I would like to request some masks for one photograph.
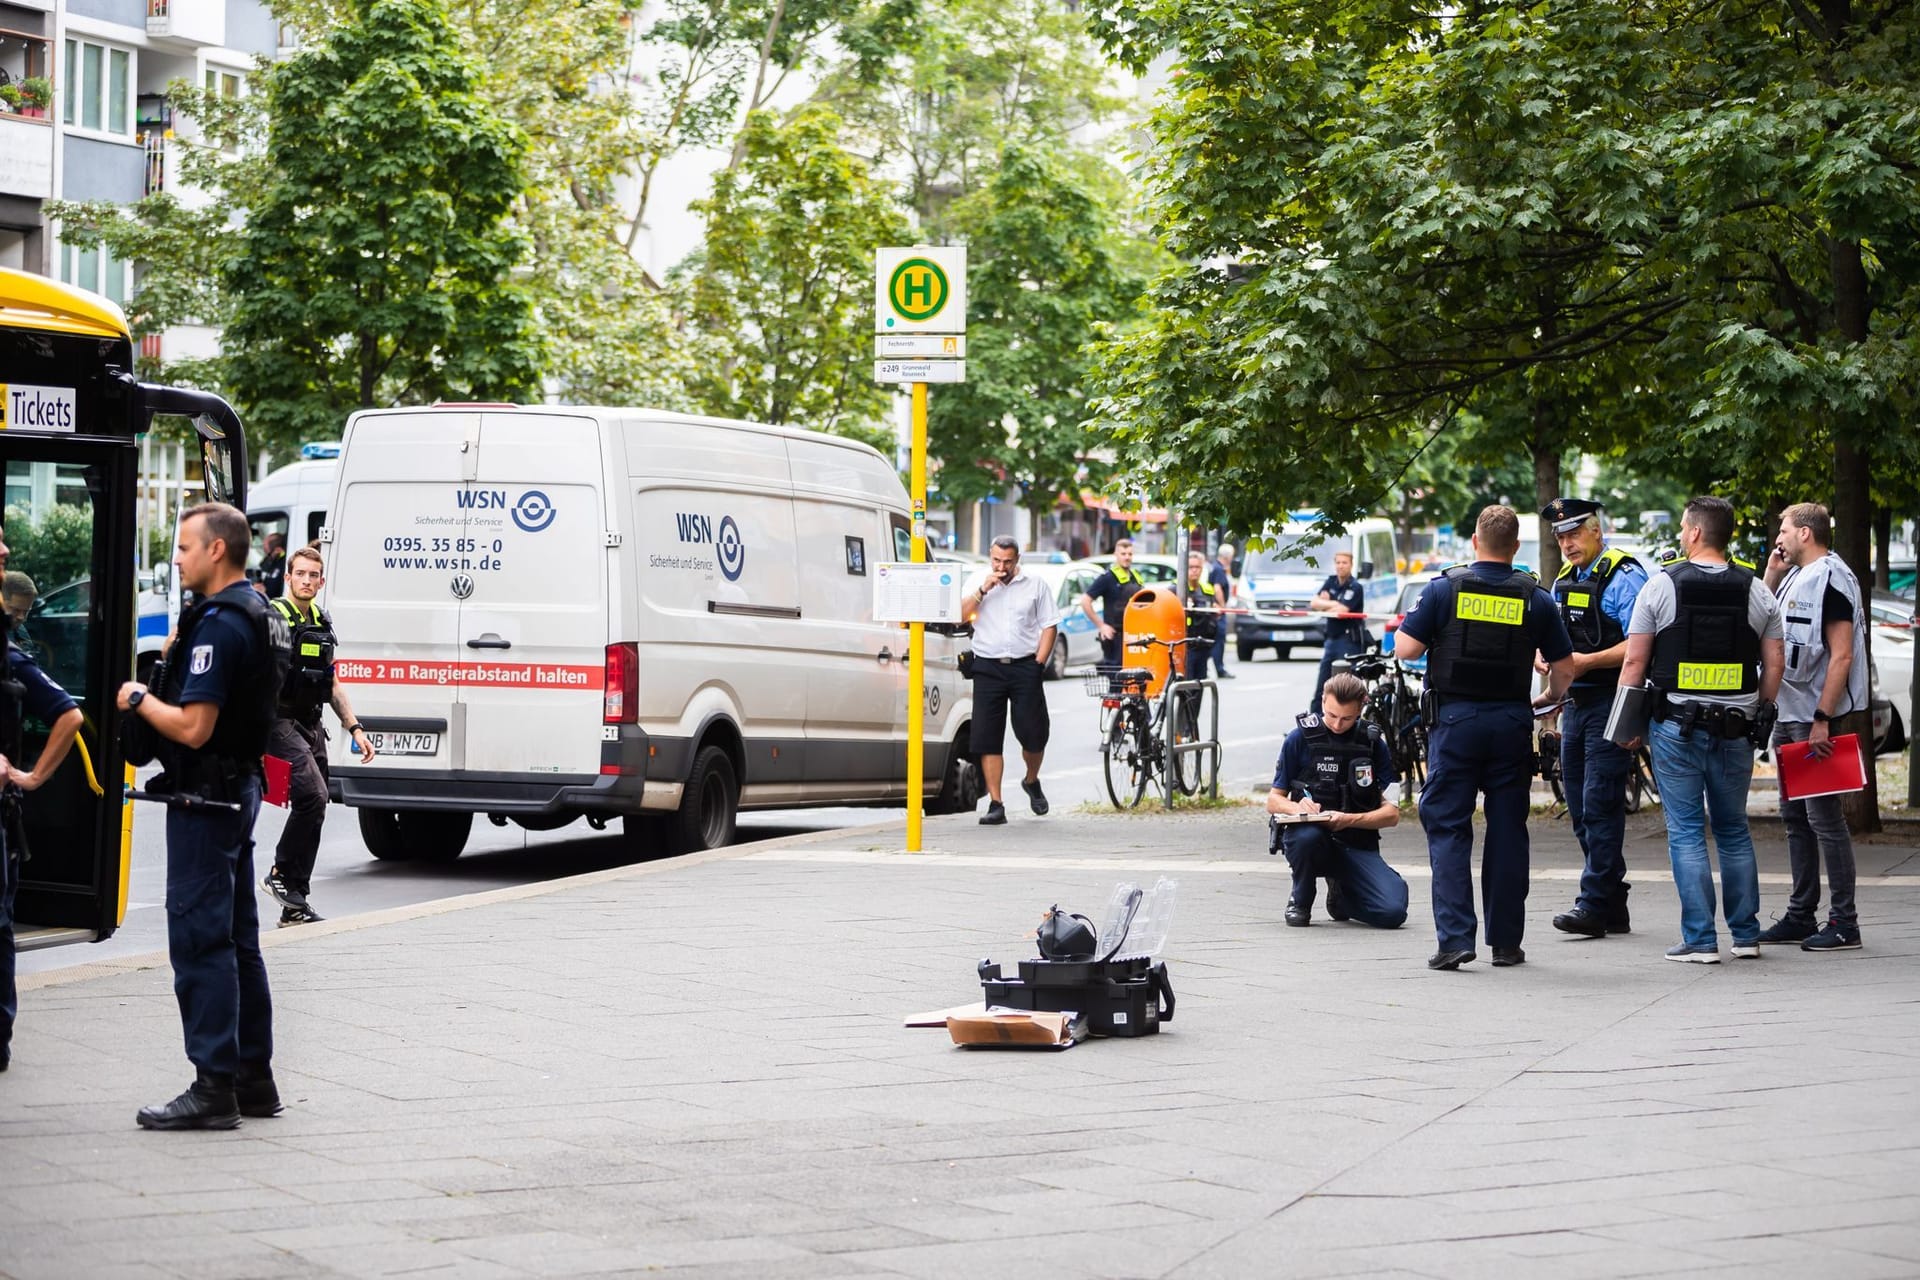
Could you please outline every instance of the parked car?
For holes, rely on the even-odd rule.
[[[1913,722],[1911,696],[1915,639],[1915,601],[1882,591],[1874,591],[1867,605],[1872,622],[1871,655],[1875,744],[1876,754],[1903,749]]]
[[[1103,556],[1063,564],[1028,565],[1027,571],[1036,572],[1054,584],[1060,615],[1055,647],[1046,673],[1047,679],[1059,679],[1074,665],[1090,665],[1098,660],[1100,649],[1096,625],[1086,617],[1079,604],[1080,597],[1100,574],[1112,566],[1112,556]],[[1180,574],[1176,557],[1136,555],[1132,565],[1146,583],[1172,582]]]

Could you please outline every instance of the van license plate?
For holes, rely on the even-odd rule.
[[[1307,639],[1307,633],[1302,630],[1278,630],[1274,633],[1275,639],[1285,641],[1295,641]]]
[[[377,753],[382,755],[405,756],[431,756],[437,754],[440,734],[436,733],[378,731],[369,731],[367,735]]]

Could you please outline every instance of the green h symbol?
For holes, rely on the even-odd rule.
[[[931,273],[923,269],[917,269],[907,273],[903,281],[902,302],[906,306],[915,310],[931,306],[934,300],[933,293],[933,279]]]

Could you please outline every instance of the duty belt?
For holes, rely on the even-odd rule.
[[[1663,699],[1653,714],[1653,719],[1673,719],[1683,736],[1701,728],[1721,738],[1732,739],[1749,737],[1755,720],[1742,708],[1724,705],[1689,702],[1676,704]]]

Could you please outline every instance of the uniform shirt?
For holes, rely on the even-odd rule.
[[[1305,730],[1294,728],[1284,741],[1277,763],[1272,788],[1290,796],[1297,782],[1304,794],[1311,780],[1308,774],[1309,751]],[[1394,770],[1392,756],[1385,739],[1381,738],[1373,743],[1375,775],[1382,789],[1383,801],[1398,802],[1398,777]],[[1335,735],[1344,741],[1365,730],[1357,723],[1346,735]]]
[[[1525,628],[1541,656],[1549,663],[1560,661],[1572,653],[1572,643],[1557,605],[1544,589],[1536,587],[1526,609]],[[1399,632],[1431,648],[1440,627],[1453,613],[1455,585],[1443,575],[1432,579],[1403,621]],[[1500,582],[1512,572],[1512,566],[1499,562],[1478,561],[1472,565],[1472,572],[1484,582]]]
[[[1213,561],[1209,566],[1207,579],[1220,593],[1220,600],[1223,605],[1231,600],[1235,592],[1234,582],[1230,572],[1217,561]]]
[[[1349,578],[1343,586],[1336,575],[1329,575],[1320,589],[1341,611],[1363,613],[1365,607],[1364,588],[1357,578]],[[1328,639],[1364,640],[1367,634],[1363,619],[1340,619],[1329,617],[1326,623]]]
[[[981,600],[978,615],[974,620],[973,652],[982,659],[1035,657],[1042,631],[1057,624],[1053,591],[1043,580],[1033,575],[1018,572],[1012,580],[997,586]],[[985,583],[988,574],[984,572],[969,580],[965,594],[972,595]]]
[[[1676,595],[1671,575],[1663,571],[1652,576],[1638,596],[1628,629],[1629,636],[1656,634],[1674,623]],[[1777,601],[1759,574],[1753,574],[1749,597],[1748,623],[1762,639],[1781,640],[1783,635],[1782,621]],[[1722,695],[1669,691],[1666,696],[1670,703],[1694,702],[1751,709],[1758,705],[1758,695]],[[1725,563],[1695,562],[1696,567],[1711,573],[1724,573],[1729,566]]]
[[[10,677],[22,685],[22,712],[24,717],[36,720],[48,726],[78,704],[70,694],[46,676],[34,659],[15,645],[9,642],[6,655]],[[12,761],[13,766],[24,772],[32,766],[29,761]]]
[[[1601,611],[1616,622],[1624,633],[1628,630],[1637,597],[1649,580],[1647,570],[1636,561],[1618,568],[1609,580],[1600,602]],[[1588,567],[1574,569],[1572,576],[1576,583],[1593,577],[1592,568]],[[1573,682],[1575,688],[1598,683],[1594,676],[1581,676]]]
[[[1129,570],[1132,581],[1122,585],[1111,568],[1099,575],[1088,588],[1086,593],[1089,598],[1100,603],[1102,616],[1107,625],[1119,627],[1127,600],[1145,586],[1138,570]]]
[[[169,661],[180,661],[183,681],[176,704],[182,707],[196,703],[209,703],[223,708],[236,682],[243,676],[254,641],[253,629],[240,593],[254,593],[251,584],[241,581],[212,597],[216,605],[197,622],[191,635],[183,641],[187,652],[169,654]]]

